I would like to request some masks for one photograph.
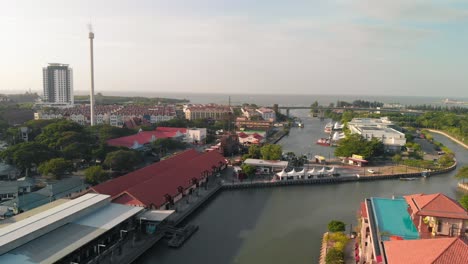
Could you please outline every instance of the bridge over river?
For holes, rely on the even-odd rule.
[[[415,114],[423,114],[424,112],[425,111],[417,110],[406,109],[396,108],[375,108],[353,107],[327,107],[321,106],[317,107],[307,106],[284,106],[278,105],[278,109],[281,110],[286,110],[286,115],[289,116],[290,110],[294,110],[305,109],[315,110],[319,113],[322,113],[327,110],[341,110],[346,111],[344,110],[363,111],[369,111],[390,112],[408,113]]]

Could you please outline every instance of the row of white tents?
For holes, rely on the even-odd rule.
[[[327,170],[324,166],[322,169],[316,171],[314,167],[310,170],[306,172],[304,168],[300,171],[297,171],[294,169],[288,172],[284,171],[286,170],[284,169],[280,172],[276,174],[279,178],[280,180],[289,179],[302,179],[313,178],[314,176],[323,175],[334,174],[335,172],[335,167],[331,167],[333,168]]]

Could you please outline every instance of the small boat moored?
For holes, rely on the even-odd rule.
[[[399,179],[402,181],[411,181],[419,179],[415,177],[410,177],[404,178],[406,177],[400,177]]]
[[[316,144],[324,146],[330,146],[331,144],[331,140],[327,138],[321,138],[317,140],[316,143]]]

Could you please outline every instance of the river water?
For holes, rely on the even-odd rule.
[[[456,187],[455,171],[447,174],[414,181],[387,180],[371,182],[358,182],[310,186],[297,186],[252,190],[225,191],[207,204],[191,217],[190,223],[199,225],[200,230],[179,249],[170,249],[162,243],[152,248],[139,259],[136,263],[154,263],[175,264],[198,263],[214,264],[225,263],[317,263],[322,235],[326,230],[328,222],[333,219],[341,220],[349,224],[355,225],[357,212],[360,203],[365,197],[401,195],[413,193],[430,193],[441,192],[453,198],[459,198],[461,194]],[[314,145],[315,140],[323,135],[324,122],[308,117],[306,110],[292,113],[302,118],[306,128],[292,128],[289,136],[281,140],[284,150],[298,153],[328,156],[329,148]],[[468,164],[468,156],[466,150],[440,135],[434,135],[434,138],[454,150],[460,165]]]

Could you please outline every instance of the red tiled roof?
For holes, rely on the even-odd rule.
[[[468,244],[460,238],[438,238],[434,239],[406,240],[384,241],[384,247],[385,253],[388,264],[398,264],[402,263],[409,264],[421,264],[425,263],[438,264],[466,264],[468,259]]]
[[[196,150],[191,149],[183,152],[174,157],[163,160],[122,176],[100,184],[95,186],[91,187],[91,189],[98,193],[101,193],[111,195],[112,197],[116,196],[124,191],[129,188],[135,185],[145,181],[152,177],[156,173],[161,172],[166,170],[177,165],[182,161],[186,161],[192,159],[200,154]]]
[[[214,168],[226,163],[225,158],[217,152],[198,153],[194,150],[188,150],[176,156],[162,161],[115,179],[96,186],[91,188],[96,192],[110,195],[114,197],[114,202],[134,205],[138,203],[142,204],[148,207],[152,205],[159,207],[166,202],[165,195],[168,194],[173,197],[178,195],[178,187],[181,186],[185,189],[191,186],[191,179],[195,178],[200,180],[204,177],[203,173],[207,171],[211,172]]]
[[[237,134],[239,137],[240,138],[246,138],[249,136],[245,133],[241,132]]]
[[[418,215],[425,216],[430,216],[451,218],[460,219],[468,219],[468,211],[463,208],[459,203],[441,193],[425,195],[427,194],[417,194],[404,197],[411,208],[412,212]]]
[[[134,135],[127,136],[108,140],[107,144],[111,146],[121,146],[131,148],[134,144],[136,142],[141,145],[150,143],[153,137],[157,139],[164,138],[171,138],[176,136],[177,132],[182,133],[180,134],[185,134],[187,129],[185,128],[173,128],[159,127],[152,131],[142,131]]]

